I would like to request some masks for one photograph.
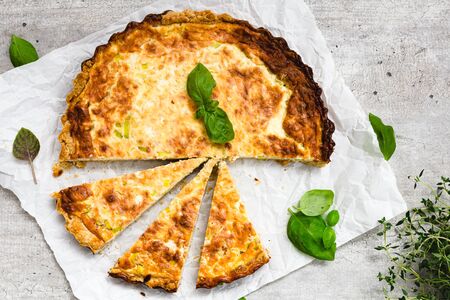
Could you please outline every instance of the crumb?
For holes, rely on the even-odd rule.
[[[36,43],[39,43],[39,40],[36,40]]]
[[[287,166],[291,164],[292,162],[293,161],[285,160],[277,160],[277,164],[278,163],[283,166]]]
[[[390,76],[391,78],[392,74],[391,72],[387,72],[386,74],[389,78]]]
[[[25,23],[22,23],[23,28],[24,27],[27,26],[27,23],[23,22]]]
[[[140,294],[144,297],[147,295],[143,292],[140,292]]]
[[[255,176],[254,181],[257,183],[255,184],[259,184],[262,182],[257,178]]]
[[[373,95],[377,95],[378,93],[379,92],[375,91],[374,90]]]
[[[66,163],[62,162],[64,163],[55,163],[52,167],[52,171],[53,177],[58,177],[62,175],[64,170],[65,169],[67,168]]]
[[[429,98],[433,99],[434,95],[430,94],[432,95],[429,95]]]
[[[378,64],[382,64],[384,62],[382,61],[378,61]]]
[[[338,45],[336,45],[336,48],[338,48]]]

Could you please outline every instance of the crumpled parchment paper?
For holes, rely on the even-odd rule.
[[[377,220],[384,216],[390,218],[406,210],[406,206],[398,190],[393,172],[380,153],[366,114],[336,71],[330,52],[310,10],[302,0],[266,1],[219,1],[174,1],[149,1],[150,5],[83,39],[51,52],[36,62],[8,71],[0,76],[0,180],[0,184],[16,194],[25,210],[36,219],[58,262],[64,271],[76,297],[83,299],[142,299],[141,290],[154,299],[167,298],[237,299],[311,262],[311,258],[301,253],[291,245],[286,234],[286,225],[289,217],[287,208],[296,203],[303,193],[312,188],[325,188],[334,190],[336,195],[333,207],[340,211],[341,221],[336,227],[338,246],[343,244],[376,226]],[[134,224],[126,230],[100,254],[94,256],[86,248],[81,248],[70,234],[65,230],[63,218],[56,213],[54,201],[49,197],[50,193],[65,187],[97,179],[110,177],[155,166],[161,162],[90,163],[85,169],[73,169],[58,178],[52,178],[51,169],[59,154],[58,134],[61,128],[60,118],[66,108],[65,97],[72,87],[72,80],[80,70],[80,63],[91,56],[98,45],[106,43],[111,34],[123,30],[128,22],[142,20],[147,13],[159,13],[166,10],[182,10],[188,8],[200,10],[209,9],[219,13],[226,12],[237,18],[250,21],[253,25],[266,27],[276,36],[282,36],[313,70],[315,79],[323,89],[323,97],[336,128],[333,138],[337,145],[331,163],[323,168],[309,167],[296,162],[284,167],[275,161],[238,160],[231,165],[231,170],[251,220],[272,257],[269,263],[252,275],[234,282],[209,290],[195,290],[199,251],[202,244],[210,202],[211,188],[206,194],[179,290],[175,295],[125,283],[120,280],[108,277],[107,271],[132,244],[179,190],[180,186],[155,205]],[[41,150],[35,161],[39,185],[33,184],[30,170],[26,162],[14,159],[11,150],[15,135],[21,127],[30,128],[41,141]]]

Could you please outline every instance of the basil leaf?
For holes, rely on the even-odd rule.
[[[12,35],[9,49],[10,59],[12,64],[16,67],[27,64],[31,62],[35,61],[39,58],[35,48],[32,44],[25,40],[17,36]]]
[[[208,137],[213,142],[222,144],[234,139],[234,132],[232,124],[228,118],[227,114],[220,108],[217,107],[212,113],[207,111],[204,115],[204,121]]]
[[[331,227],[327,226],[324,230],[322,240],[323,238],[323,242],[325,249],[328,249],[332,247],[335,242],[336,238],[336,236],[335,232]]]
[[[216,100],[212,100],[208,102],[205,105],[205,109],[209,112],[216,112],[214,111],[218,108],[219,102]]]
[[[204,118],[205,114],[206,114],[206,110],[204,106],[202,106],[198,108],[196,112],[195,116],[197,119]]]
[[[307,192],[302,196],[296,208],[300,210],[304,214],[308,216],[317,216],[321,215],[327,211],[330,207],[332,205],[334,196],[334,192],[330,190],[321,190],[315,189]]]
[[[234,131],[233,126],[226,113],[224,110],[218,107],[219,101],[211,99],[213,89],[216,85],[214,78],[206,67],[199,63],[191,72],[188,76],[187,85],[187,91],[192,100],[197,104],[197,110],[194,116],[198,119],[203,119],[208,137],[214,143],[224,144],[234,139]]]
[[[209,71],[203,64],[199,63],[191,72],[188,76],[187,85],[187,90],[188,94],[193,101],[199,106],[205,105],[210,101],[212,94],[212,90],[217,85],[212,75]]]
[[[326,223],[327,221],[328,226],[332,227],[336,225],[339,221],[340,217],[339,212],[337,210],[333,210],[329,212],[326,218]]]
[[[335,243],[328,248],[324,248],[323,238],[323,234],[327,225],[321,216],[307,216],[301,212],[294,213],[290,210],[291,216],[287,228],[287,234],[289,239],[297,249],[309,255],[321,260],[328,260],[330,261],[334,260],[336,248]]]
[[[33,161],[39,152],[40,148],[40,143],[36,136],[29,130],[25,128],[21,128],[17,134],[14,140],[13,145],[13,149],[12,154],[18,159],[22,160],[26,160],[29,162],[31,169],[33,178],[35,185],[37,182],[35,172],[33,164]]]
[[[396,143],[394,130],[392,126],[385,125],[380,118],[369,112],[369,120],[378,140],[380,150],[384,156],[385,160],[389,160],[395,151],[396,147]]]

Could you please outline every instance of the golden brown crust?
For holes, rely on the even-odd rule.
[[[89,81],[95,79],[96,92],[86,91],[92,97],[99,99],[107,96],[107,92],[102,90],[102,85],[113,75],[92,68],[97,61],[111,60],[113,54],[107,51],[114,45],[119,46],[129,51],[134,51],[140,46],[139,39],[146,34],[156,34],[150,29],[173,24],[197,24],[217,28],[216,38],[222,38],[221,42],[235,45],[248,56],[256,55],[278,79],[282,81],[292,92],[287,105],[282,127],[288,136],[293,140],[281,138],[261,138],[254,146],[259,145],[264,155],[254,154],[254,157],[301,160],[306,163],[321,166],[329,162],[334,146],[332,135],[335,126],[327,117],[327,111],[321,98],[322,89],[314,82],[311,68],[302,63],[300,56],[290,49],[284,39],[272,36],[270,32],[263,28],[254,28],[248,22],[234,19],[227,15],[217,15],[209,11],[186,11],[178,13],[168,11],[161,14],[148,15],[141,23],[131,22],[123,32],[112,35],[108,44],[97,47],[94,56],[82,64],[82,71],[75,80],[73,92],[66,98],[69,106],[63,120],[63,130],[60,136],[62,149],[59,160],[107,159],[114,156],[114,150],[106,143],[101,141],[102,135],[111,131],[111,122],[106,122],[106,128],[98,131],[96,135],[99,139],[94,146],[92,141],[90,115],[86,110],[86,106],[78,102]],[[239,155],[239,145],[212,151],[184,152],[179,149],[186,149],[185,145],[177,143],[178,136],[173,147],[177,150],[166,158],[177,158],[197,156],[231,157],[236,156],[252,156],[252,154]],[[129,103],[125,102],[135,95],[132,83],[128,83],[121,93],[123,97],[115,101],[122,104],[122,109],[127,110]],[[196,40],[200,34],[194,30],[183,32],[185,40]],[[200,140],[192,148],[197,149],[205,148],[208,140]],[[272,112],[268,106],[254,111],[260,114]],[[96,112],[102,117],[110,115],[111,109]],[[162,158],[157,154],[148,154],[149,158]],[[153,45],[145,51],[159,51]],[[179,135],[191,134],[196,137],[194,132],[185,132]],[[246,82],[253,74],[245,74]],[[307,150],[298,147],[296,143],[304,145]],[[184,46],[189,47],[189,42]],[[274,107],[279,103],[273,103]],[[245,86],[244,91],[249,89]]]
[[[229,276],[222,276],[210,278],[204,277],[198,277],[196,285],[196,288],[209,288],[207,289],[213,288],[220,284],[225,283],[230,283],[236,280],[247,276],[254,273],[261,267],[265,264],[269,262],[269,257],[265,256],[252,261],[248,264],[238,269],[232,271]]]
[[[205,165],[198,175],[182,188],[180,192],[171,202],[167,208],[160,213],[158,217],[147,229],[134,245],[121,257],[113,268],[108,273],[113,277],[121,278],[126,281],[136,283],[144,283],[151,288],[161,288],[169,292],[176,292],[181,278],[183,266],[187,257],[192,235],[198,215],[203,195],[210,175],[216,161],[210,160]]]
[[[110,241],[141,215],[147,209],[163,196],[177,183],[199,166],[206,159],[191,159],[173,163],[155,168],[117,177],[66,188],[51,195],[56,201],[56,210],[65,218],[67,230],[74,236],[81,246],[88,247],[93,253],[97,253]]]
[[[76,200],[81,202],[91,195],[92,191],[90,189],[88,184],[83,185],[71,187],[54,194],[52,196],[56,201],[56,210],[63,216],[66,221],[65,228],[71,233],[72,233],[81,246],[90,248],[89,249],[94,253],[101,249],[105,242],[102,237],[97,234],[95,230],[89,229],[89,222],[84,223],[82,219],[76,215],[73,215],[74,210],[76,210]]]
[[[263,265],[268,262],[270,258],[267,252],[262,245],[259,237],[247,217],[245,210],[225,162],[221,162],[219,166],[219,172],[213,197],[204,244],[202,248],[199,271],[197,281],[197,288],[211,288],[216,286],[221,283],[228,283],[253,273]]]

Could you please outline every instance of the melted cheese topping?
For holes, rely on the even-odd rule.
[[[173,293],[177,290],[181,277],[182,269],[186,259],[192,235],[198,215],[203,195],[212,170],[217,161],[211,159],[205,165],[198,175],[186,185],[182,189],[178,195],[174,198],[166,209],[161,212],[157,218],[133,246],[119,259],[117,263],[109,272],[111,276],[119,277],[131,282],[142,282],[152,288],[159,287]]]
[[[114,178],[102,180],[77,186],[67,188],[53,195],[57,200],[57,211],[65,217],[66,227],[83,246],[87,246],[95,253],[99,251],[118,234],[134,221],[145,211],[175,186],[181,180],[188,175],[206,159],[190,159]]]
[[[97,54],[91,65],[80,74],[76,82],[83,82],[82,86],[76,85],[74,91],[68,96],[69,108],[63,120],[64,128],[60,138],[62,144],[61,161],[140,159],[172,159],[192,157],[205,157],[228,158],[246,157],[300,160],[309,163],[323,164],[321,153],[322,131],[321,117],[315,101],[317,85],[309,83],[303,70],[283,56],[280,63],[289,73],[273,74],[262,58],[275,60],[267,49],[268,54],[241,36],[242,29],[238,24],[224,23],[212,24],[178,23],[153,26],[143,24],[139,29],[131,30],[119,40],[110,43]],[[202,121],[195,118],[196,105],[188,96],[186,90],[187,76],[198,63],[202,63],[210,70],[218,85],[213,91],[213,98],[218,100],[221,108],[228,114],[235,131],[235,139],[225,145],[214,144],[209,141]],[[286,84],[286,79],[292,72],[300,81]]]
[[[101,102],[91,104],[89,108],[94,127],[92,133],[94,144],[95,157],[138,158],[169,158],[178,157],[180,148],[192,156],[222,157],[226,156],[257,157],[264,156],[264,152],[260,149],[251,146],[262,130],[266,134],[288,139],[282,127],[287,102],[291,92],[255,57],[249,58],[234,45],[221,44],[182,52],[161,50],[162,54],[144,56],[140,53],[121,54],[119,58],[114,59],[109,67],[111,71],[124,69],[121,75],[131,80],[136,89],[128,95],[131,99],[130,109],[124,114],[111,114],[109,110],[107,118],[115,121],[113,127],[107,135],[103,136],[107,119],[95,114],[105,103],[117,101],[115,91],[122,77],[116,76],[109,93]],[[207,140],[204,125],[201,121],[194,118],[196,108],[186,91],[186,81],[189,74],[199,61],[203,63],[211,72],[217,83],[214,95],[228,115],[235,129],[236,137],[231,143],[231,149],[225,152],[222,146],[212,144]],[[273,112],[272,117],[259,114],[261,108]],[[250,120],[242,115],[252,115],[255,120]],[[108,150],[102,151],[104,144],[108,145]],[[148,44],[141,45],[141,49],[145,49]],[[259,129],[255,133],[255,125]],[[246,98],[246,103],[241,102]]]
[[[199,270],[197,282],[197,287],[203,287],[210,288],[222,283],[232,281],[250,274],[269,261],[269,257],[252,225],[248,219],[244,208],[225,162],[221,162],[219,166],[219,173],[213,197],[210,215],[208,222],[204,244],[202,250]]]

